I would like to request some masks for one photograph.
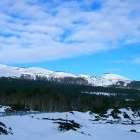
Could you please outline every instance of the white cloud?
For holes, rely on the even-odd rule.
[[[0,63],[15,63],[38,62],[64,58],[71,57],[104,51],[120,47],[123,47],[131,43],[139,43],[140,37],[140,5],[138,4],[138,0],[100,0],[102,6],[95,10],[91,10],[91,5],[94,5],[94,0],[88,1],[84,0],[80,1],[76,0],[62,1],[54,1],[46,3],[42,3],[36,0],[6,0],[0,2],[0,20]]]

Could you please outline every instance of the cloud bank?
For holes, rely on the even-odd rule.
[[[41,62],[45,61],[72,57],[100,52],[109,50],[125,46],[131,44],[140,43],[140,7],[139,0],[11,0],[4,0],[0,2],[0,58],[0,63],[26,63]]]

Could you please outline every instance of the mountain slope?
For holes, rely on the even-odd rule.
[[[53,113],[46,113],[31,115],[19,116],[21,115],[15,116],[0,117],[0,122],[5,125],[5,129],[11,128],[13,135],[12,134],[4,135],[0,135],[1,140],[23,140],[27,139],[34,140],[47,140],[45,139],[52,140],[104,140],[112,140],[112,139],[116,140],[120,139],[121,140],[139,140],[140,136],[140,124],[134,125],[136,124],[130,125],[129,123],[127,124],[121,124],[122,121],[118,119],[118,121],[116,120],[117,124],[115,123],[110,124],[107,120],[105,121],[101,121],[103,120],[96,121],[96,117],[98,117],[94,114],[90,114],[89,112],[81,112],[73,111],[75,112]],[[76,122],[76,124],[80,124],[80,128],[76,130],[62,131],[59,130],[59,124],[56,122],[63,122],[66,124],[69,120],[72,122]],[[115,120],[110,117],[109,120]]]
[[[13,67],[5,65],[0,65],[0,77],[10,77],[15,78],[13,77],[19,78],[32,79],[36,80],[38,76],[39,77],[50,80],[50,79],[54,79],[61,80],[67,78],[71,78],[66,80],[72,80],[72,78],[74,79],[79,79],[87,81],[88,84],[95,86],[105,86],[116,85],[120,83],[120,82],[124,84],[122,85],[125,86],[129,83],[130,83],[130,80],[127,78],[126,77],[115,74],[107,73],[100,76],[96,76],[84,75],[76,75],[71,73],[61,72],[57,72],[42,68],[34,67],[25,68]]]

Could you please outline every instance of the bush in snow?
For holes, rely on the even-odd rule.
[[[80,124],[79,124],[72,120],[65,120],[67,121],[63,121],[53,122],[59,124],[58,129],[61,131],[65,131],[74,130],[75,131],[81,127]]]
[[[130,132],[135,132],[136,134],[137,130],[135,129],[131,129]]]
[[[4,135],[13,134],[12,131],[12,129],[11,128],[7,128],[5,124],[1,122],[0,123],[0,135]]]
[[[111,112],[111,116],[115,119],[118,119],[121,118],[117,115],[122,112],[120,111],[116,108]]]

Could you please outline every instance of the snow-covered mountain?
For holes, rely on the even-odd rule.
[[[36,67],[23,68],[7,66],[8,65],[1,65],[0,63],[0,77],[5,77],[20,78],[34,79],[34,80],[38,77],[44,78],[50,80],[53,78],[54,79],[62,79],[66,78],[81,79],[87,81],[88,84],[95,86],[105,86],[114,85],[123,84],[124,87],[126,85],[132,81],[127,78],[126,77],[115,74],[110,73],[106,73],[100,76],[96,76],[84,75],[78,75],[70,73],[62,72],[57,72],[42,68]]]

